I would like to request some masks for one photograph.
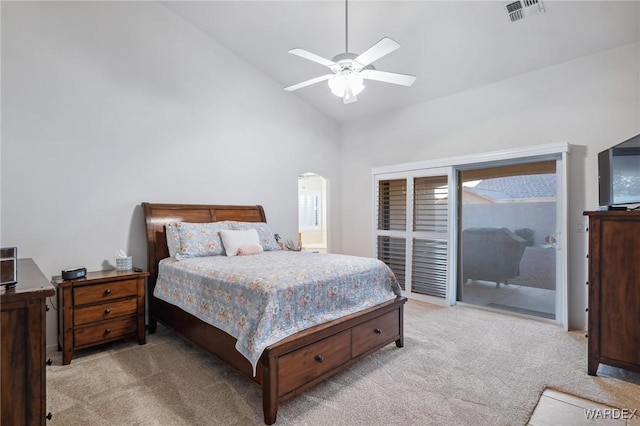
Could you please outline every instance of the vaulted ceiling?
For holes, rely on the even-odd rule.
[[[340,123],[374,113],[450,95],[602,51],[626,45],[640,40],[640,1],[545,1],[545,13],[510,23],[502,1],[351,1],[348,5],[349,15],[348,38],[350,52],[361,53],[385,36],[395,39],[403,47],[375,62],[376,69],[417,75],[417,82],[409,88],[369,80],[357,103],[344,105],[341,99],[332,95],[325,81],[287,94],[299,97]],[[167,1],[162,4],[232,51],[284,87],[327,73],[323,66],[289,54],[288,50],[298,47],[330,59],[345,50],[345,2],[326,0],[319,1]]]

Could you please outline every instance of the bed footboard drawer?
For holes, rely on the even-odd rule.
[[[285,394],[307,383],[311,380],[341,365],[350,360],[351,356],[351,331],[347,330],[314,343],[303,347],[283,356],[279,357],[278,366],[280,378],[278,388],[278,392],[280,396]]]
[[[109,341],[121,338],[130,335],[135,335],[137,328],[137,320],[135,316],[130,316],[114,320],[102,322],[89,326],[79,327],[74,330],[74,334],[75,346],[79,348],[85,346]]]
[[[400,334],[400,314],[398,309],[370,320],[353,328],[353,332],[352,336],[353,342],[353,358],[370,350],[378,347],[386,341],[391,341],[397,339]]]

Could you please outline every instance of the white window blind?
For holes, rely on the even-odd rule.
[[[441,300],[447,298],[448,273],[449,203],[448,175],[424,176],[413,176],[408,172],[401,176],[394,176],[389,179],[377,179],[377,194],[376,203],[377,225],[376,235],[377,257],[388,265],[396,276],[404,291],[416,298],[431,301],[433,297]]]
[[[311,193],[307,194],[299,194],[299,209],[298,213],[299,217],[299,229],[302,231],[317,230],[321,228],[321,193]]]
[[[412,267],[412,292],[425,295],[443,298],[446,297],[447,279],[447,244],[446,240],[437,240],[413,239]]]
[[[393,179],[391,180],[380,180],[378,187],[377,205],[378,219],[378,230],[383,231],[397,231],[402,232],[406,231],[407,215],[407,179]],[[378,258],[387,264],[394,273],[402,288],[405,289],[406,240],[405,236],[394,237],[388,232],[381,232],[385,235],[378,235],[377,240],[377,254]]]
[[[447,232],[448,216],[448,199],[447,176],[438,176],[436,177],[422,177],[414,179],[413,204],[414,231],[439,232]]]
[[[448,181],[447,176],[436,176],[432,177],[418,177],[413,179],[413,223],[414,237],[412,247],[412,292],[442,298],[446,297],[448,253],[447,241],[448,221]]]
[[[378,230],[406,230],[406,201],[407,197],[406,190],[407,183],[406,179],[396,179],[380,181],[378,188]]]
[[[406,256],[406,240],[403,238],[397,238],[386,236],[378,236],[377,243],[377,251],[378,259],[387,264],[394,273],[402,289],[405,290],[405,278]]]

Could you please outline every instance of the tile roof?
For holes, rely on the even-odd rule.
[[[556,176],[554,172],[550,174],[542,174],[502,177],[482,180],[479,184],[474,187],[466,187],[465,189],[469,191],[494,200],[516,200],[523,199],[552,198],[556,196]]]

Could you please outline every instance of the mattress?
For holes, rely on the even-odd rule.
[[[218,256],[189,258],[178,261],[172,258],[163,259],[159,264],[159,273],[153,296],[179,307],[203,321],[224,331],[237,339],[236,348],[253,366],[254,375],[259,358],[266,347],[301,330],[366,309],[401,295],[401,290],[393,273],[385,264],[377,259],[343,255],[285,251],[270,251],[250,256]]]

